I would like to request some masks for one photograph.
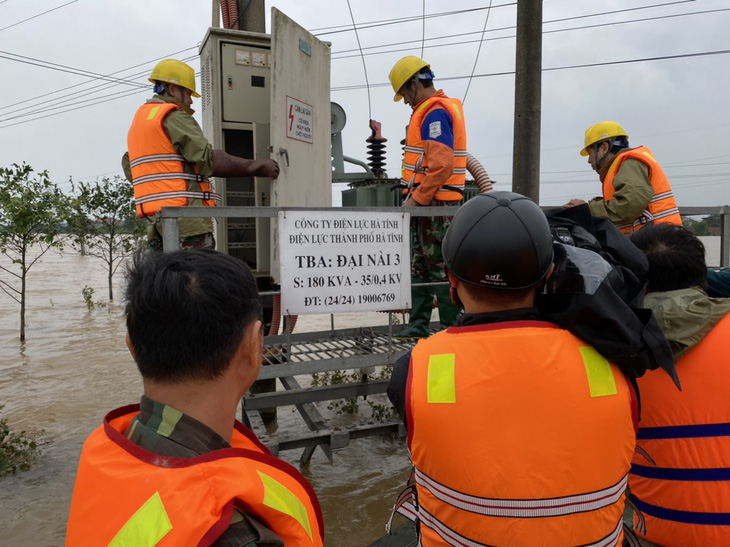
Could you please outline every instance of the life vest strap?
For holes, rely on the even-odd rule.
[[[653,479],[679,481],[707,482],[726,481],[730,481],[730,468],[675,468],[653,467],[633,464],[631,468],[631,473],[637,476]]]
[[[638,445],[635,447],[635,451],[651,464],[656,465],[655,461],[645,449]]]
[[[711,424],[703,424],[676,426],[644,427],[639,427],[637,435],[637,440],[674,439],[713,437],[725,437],[730,436],[730,423],[715,423]]]
[[[414,484],[410,484],[405,488],[404,488],[398,496],[392,509],[390,517],[386,525],[386,532],[391,536],[392,524],[393,520],[396,514],[400,514],[412,522],[417,523],[418,521],[418,513],[416,497],[416,489]]]
[[[663,199],[674,198],[673,190],[669,190],[664,192],[658,193],[654,195],[650,202],[655,202],[663,200]]]
[[[618,502],[627,486],[628,474],[623,476],[617,483],[606,488],[596,491],[555,498],[529,499],[507,499],[485,498],[471,495],[450,488],[436,481],[417,468],[415,468],[415,479],[418,486],[427,489],[431,494],[442,502],[459,509],[486,516],[514,518],[529,518],[562,516],[598,510],[612,505]]]
[[[133,185],[137,186],[141,184],[163,180],[185,180],[199,182],[207,182],[208,179],[199,175],[188,173],[181,172],[177,173],[166,173],[149,175],[133,178]]]
[[[644,502],[632,495],[632,502],[645,514],[660,519],[688,524],[705,525],[715,525],[730,526],[730,513],[721,513],[699,512],[686,511],[671,509],[654,505]]]
[[[220,201],[221,197],[219,194],[207,191],[205,192],[197,192],[184,191],[180,192],[166,192],[154,194],[151,194],[135,199],[136,204],[140,204],[158,200],[180,198],[195,199]]]
[[[143,164],[156,162],[163,161],[178,161],[182,163],[188,163],[186,159],[182,155],[172,153],[174,154],[155,154],[143,156],[136,158],[132,161],[130,161],[130,167],[136,167]]]
[[[625,502],[632,510],[637,517],[638,522],[636,529],[641,533],[646,535],[646,523],[645,518],[643,514],[634,503],[634,497],[628,494],[625,498]]]

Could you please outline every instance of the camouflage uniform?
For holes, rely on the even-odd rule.
[[[411,220],[412,252],[411,268],[413,277],[433,281],[447,281],[441,247],[441,243],[450,224],[451,217],[413,217]],[[442,202],[434,200],[429,207],[449,206],[453,207],[460,202]]]

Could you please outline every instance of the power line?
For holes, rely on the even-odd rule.
[[[26,110],[40,108],[44,109],[56,103],[55,107],[60,107],[71,102],[77,97],[82,94],[93,94],[96,96],[89,101],[95,101],[101,98],[98,93],[116,86],[117,84],[104,83],[52,99],[46,102],[37,103],[11,111],[5,112],[0,115],[0,123],[7,121],[15,118],[6,118],[11,114],[22,112]],[[133,77],[147,75],[148,71],[144,71],[131,75]],[[21,116],[27,116],[35,114],[37,110],[26,112]],[[150,84],[141,84],[137,85],[142,89],[148,89]],[[92,82],[85,82],[77,85],[87,85]],[[3,120],[2,116],[6,116]],[[190,59],[183,59],[186,61]]]
[[[634,23],[655,21],[665,19],[730,11],[729,7],[716,9],[682,13],[618,21],[550,30],[544,30],[543,35],[556,33],[590,29]],[[442,36],[428,39],[427,41],[432,41],[469,36],[479,34],[479,31],[474,31]],[[417,43],[417,39],[366,47],[365,50],[396,46],[400,46]],[[428,47],[444,47],[476,43],[478,40],[467,40],[448,43],[438,43]],[[356,52],[356,48],[334,52],[332,58],[337,60],[350,58],[356,55],[344,55],[342,54]],[[494,33],[507,30],[515,30],[515,25],[500,27],[489,30],[488,33]],[[480,41],[491,41],[515,38],[515,34],[485,39]],[[367,53],[365,55],[376,55],[393,53],[401,49]],[[574,18],[568,18],[552,21],[545,21],[544,24],[549,24],[557,21],[561,22],[572,19],[580,19],[588,16],[578,16]],[[615,12],[605,12],[598,14],[591,14],[590,17],[606,15],[611,15]]]
[[[602,63],[597,63],[585,65],[576,65],[564,67],[556,67],[543,70],[557,70],[571,68],[578,68],[616,64],[653,60],[677,58],[682,56],[668,56],[666,57],[660,57],[648,59],[640,59],[621,61]],[[638,20],[624,21],[614,22],[597,25],[595,26],[604,26],[627,23],[628,22],[634,22],[652,20],[670,17],[675,17],[721,11],[728,11],[730,8],[727,9],[709,10],[702,12],[695,12],[683,14],[678,14],[666,16],[660,16]],[[674,4],[684,3],[691,0],[681,0],[683,1],[657,4],[650,6],[644,6],[637,8],[633,8],[625,10],[619,10],[622,11],[634,11],[638,9],[647,9],[647,8],[663,6]],[[616,13],[618,12],[603,12],[601,13],[584,15],[575,17],[564,18],[558,21],[572,20],[571,19],[590,17],[596,17]],[[343,91],[353,89],[361,89],[363,85],[355,85],[351,86],[345,86],[332,88],[331,91],[335,92],[338,91]],[[506,72],[476,75],[475,77],[486,77],[515,74],[512,70],[511,72]],[[101,87],[105,89],[109,88],[111,86],[120,84],[118,83],[120,82],[108,77],[112,75],[106,75],[107,81],[116,82],[105,86],[96,86],[97,88]],[[463,13],[468,12],[479,11],[488,8],[477,8],[479,9],[466,10],[462,10],[451,12],[446,12],[446,14]],[[575,30],[581,28],[589,28],[587,27],[578,27],[570,29],[560,29],[552,31],[545,31],[545,33],[558,32],[563,32],[569,30]],[[690,54],[685,56],[707,55],[722,53],[726,53],[726,51],[721,51],[719,52],[710,52],[695,54]],[[467,76],[456,76],[458,77],[444,78],[440,78],[443,80],[456,80],[465,78]],[[78,92],[72,93],[58,99],[61,100],[66,97],[72,97],[80,93],[84,93],[86,91],[80,91]],[[372,87],[376,87],[387,86],[387,83],[383,83],[379,84],[374,84]],[[60,90],[43,95],[38,98],[50,95],[63,90]],[[103,75],[96,75],[92,80],[101,79]],[[35,99],[28,99],[19,103],[13,103],[16,105],[30,101]],[[366,74],[366,87],[371,87],[368,81],[367,83],[367,72]],[[441,16],[445,14],[434,14],[428,17]],[[181,51],[182,52],[192,49],[197,49],[195,46]],[[495,7],[501,7],[514,4],[504,4]],[[496,30],[504,30],[502,29],[493,29],[488,32],[493,32]],[[15,105],[9,105],[5,107],[0,107],[0,109],[9,107]],[[475,34],[473,33],[463,33],[460,35]],[[146,85],[137,83],[131,85]],[[356,28],[364,28],[364,26],[362,25]],[[388,47],[386,46],[372,46],[375,47]],[[119,71],[112,74],[116,74],[124,71]],[[135,65],[135,67],[129,67],[134,68],[142,65]],[[86,71],[88,74],[95,74]],[[354,20],[353,21],[353,27],[355,27]],[[194,59],[196,57],[190,57],[190,59]],[[72,69],[69,67],[70,70],[78,70],[76,69]],[[30,108],[35,108],[35,106],[31,106]],[[80,86],[84,84],[76,84]],[[370,100],[370,96],[368,96],[369,102]],[[513,27],[505,27],[508,28],[515,28]],[[70,98],[67,101],[73,100]],[[445,37],[441,37],[442,40]],[[466,43],[465,41],[460,43]],[[369,49],[368,47],[363,49]],[[45,68],[51,68],[50,66]],[[75,85],[70,87],[76,87]],[[65,90],[70,88],[64,88]],[[72,109],[76,111],[76,108]],[[35,119],[41,119],[40,117]],[[0,120],[1,123],[4,120]],[[364,65],[364,58],[363,63]]]
[[[362,29],[367,29],[418,21],[422,19],[422,16],[410,16],[401,18],[394,18],[364,23],[357,28]],[[338,25],[336,26],[311,29],[310,32],[316,36],[340,33],[345,32],[350,32],[354,29],[348,25]],[[467,9],[457,10],[426,15],[424,18],[430,19],[481,11],[487,8],[471,8]],[[517,2],[511,2],[506,4],[500,4],[494,8],[515,6]],[[339,29],[326,32],[316,32],[319,31],[326,31],[330,29]]]
[[[92,78],[92,80],[87,82],[83,82],[34,97],[4,106],[0,106],[0,110],[8,108],[46,97],[71,89],[88,84],[98,79],[99,78]],[[184,53],[193,49],[198,50],[197,46],[193,46],[170,54],[165,56],[160,57],[108,74],[105,76],[111,76],[146,65],[153,62]],[[193,59],[196,57],[189,57],[189,59]],[[130,77],[134,77],[138,75],[136,74]]]
[[[680,16],[703,13],[709,13],[717,11],[727,11],[725,10],[710,10],[703,12],[698,12],[686,14],[680,14],[669,16],[663,16],[638,20],[626,21],[627,22],[633,22],[651,20],[660,18]],[[625,10],[619,10],[622,11],[634,11],[638,9],[644,9],[663,6],[680,3],[684,3],[692,0],[681,0],[683,1],[659,4],[655,4],[650,6],[644,6],[637,8],[632,8]],[[564,21],[579,18],[594,17],[612,14],[613,12],[603,12],[599,13],[596,13],[573,17],[564,18],[556,21]],[[448,14],[469,12],[474,10],[461,10],[454,12],[444,12]],[[0,109],[30,101],[35,99],[29,99],[4,107],[0,107]],[[571,29],[560,29],[556,31],[546,31],[547,33],[552,32],[562,32],[568,30],[575,30],[575,28]],[[197,48],[195,47],[188,48],[172,54],[173,55]],[[470,42],[458,42],[454,44],[442,44],[438,46],[453,45],[467,43],[472,43]],[[63,90],[52,92],[35,98],[38,98],[53,94]],[[605,25],[621,24],[626,22],[613,22],[611,23],[606,23]],[[380,46],[374,46],[370,48],[364,48],[367,49],[378,48],[383,47],[387,47],[387,45],[382,45]],[[463,35],[476,34],[474,33],[461,33],[463,34],[450,36],[450,37]],[[496,30],[510,29],[515,27],[505,27],[501,29],[493,29]],[[141,65],[137,65],[124,70],[129,70],[138,66],[143,66]],[[444,14],[433,14],[433,16],[440,16]],[[392,20],[385,20],[378,23],[383,23]],[[112,74],[116,74],[124,71],[119,71]],[[478,10],[487,9],[485,8],[478,8]],[[441,37],[438,39],[442,39],[446,37]],[[410,42],[401,42],[405,44]],[[579,28],[587,28],[585,27],[576,27]],[[194,59],[194,57],[190,57],[190,59]],[[338,57],[342,59],[346,57]],[[71,94],[68,96],[72,96],[75,94]],[[604,26],[602,25],[594,25],[597,26]],[[84,85],[83,83],[78,85]]]
[[[0,125],[0,129],[11,127],[54,116],[64,113],[74,111],[82,108],[86,108],[91,105],[83,105],[75,108],[71,108],[60,112],[49,114],[28,120],[20,121],[12,124]],[[126,97],[130,95],[130,91],[119,92],[115,98],[109,100],[114,100]],[[141,89],[136,91],[131,92],[131,94],[135,94],[140,93],[147,91],[146,89]],[[99,104],[97,100],[94,104]]]
[[[372,119],[371,103],[370,94],[370,87],[369,87],[367,70],[365,60],[363,55],[362,57],[362,51],[360,43],[359,36],[356,29],[355,34],[357,40],[358,46],[360,50],[365,77],[367,89],[368,105],[368,115],[369,119]],[[347,0],[348,9],[350,14],[353,25],[353,28],[357,29],[354,19],[350,4],[350,0]]]
[[[717,55],[726,54],[730,53],[730,50],[718,50],[714,51],[652,57],[593,63],[571,65],[543,68],[542,72],[582,68],[586,68],[654,61]],[[514,75],[515,71],[497,72],[474,75],[473,77],[478,78],[510,75]],[[355,85],[335,87],[331,88],[331,92],[344,91],[363,88],[363,85]],[[441,81],[452,81],[461,80],[471,77],[464,75],[450,77],[440,78]],[[388,83],[371,84],[371,87],[386,87]]]
[[[426,10],[426,0],[423,0],[422,5],[422,29],[421,50],[420,57],[423,57],[423,54],[425,42],[425,32]],[[354,21],[353,26],[354,28]]]
[[[52,12],[67,6],[74,3],[79,0],[72,0],[67,3],[52,9],[46,11],[10,25],[2,28],[0,28],[0,32],[13,27],[29,21],[37,18],[48,13]]]
[[[437,18],[462,14],[479,12],[491,8],[482,7],[437,13],[424,16],[413,16],[375,21],[361,24],[358,28],[359,30],[399,24],[413,22],[428,18]],[[560,22],[575,19],[582,19],[604,15],[612,15],[626,12],[663,7],[691,2],[695,2],[697,0],[674,0],[674,1],[618,10],[597,14],[588,14],[550,21],[548,22]],[[355,29],[347,25],[338,25],[331,27],[325,27],[317,29],[309,29],[316,36],[346,32],[350,32]],[[494,6],[495,9],[503,7],[516,6],[515,2]],[[334,31],[315,33],[319,30],[327,30],[329,29],[339,29]]]
[[[140,86],[141,84],[127,80],[117,78],[113,78],[103,75],[85,70],[72,68],[67,66],[49,62],[4,51],[0,51],[0,58],[31,65],[50,69],[76,75],[87,76],[91,76],[95,78],[119,84],[123,84],[136,86]]]
[[[462,103],[466,103],[466,99],[477,64],[479,56],[483,42],[484,35],[486,31],[487,26],[491,9],[492,0],[490,0],[489,7],[485,20],[481,38],[480,37],[479,45],[470,77],[464,94],[464,98],[462,99]]]

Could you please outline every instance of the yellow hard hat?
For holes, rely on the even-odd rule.
[[[400,101],[403,97],[398,92],[404,84],[423,68],[430,68],[430,65],[420,58],[413,56],[406,56],[398,61],[393,67],[389,74],[389,79],[395,93],[394,102]]]
[[[628,138],[627,134],[620,124],[614,121],[603,121],[588,128],[585,132],[585,142],[584,147],[580,152],[580,156],[588,156],[588,148],[595,143],[615,137],[622,136]]]
[[[150,82],[154,83],[158,81],[178,85],[191,91],[193,97],[201,97],[196,91],[195,82],[195,73],[193,68],[187,64],[181,61],[173,59],[166,59],[159,62],[153,70],[149,78]]]

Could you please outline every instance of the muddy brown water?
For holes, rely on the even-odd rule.
[[[0,414],[16,430],[45,430],[40,436],[41,452],[30,470],[0,480],[0,546],[29,545],[40,547],[62,545],[78,457],[85,437],[99,424],[108,410],[137,401],[141,392],[141,380],[124,343],[125,332],[121,306],[115,305],[87,310],[81,293],[85,285],[95,289],[95,300],[106,300],[106,274],[99,259],[52,251],[42,258],[29,273],[27,325],[27,341],[21,344],[18,335],[18,305],[0,292],[0,405],[5,405]],[[394,498],[404,485],[409,472],[407,452],[403,442],[386,438],[371,438],[354,441],[346,448],[336,451],[333,466],[318,449],[309,466],[302,470],[317,492],[324,514],[327,546],[365,546],[382,535]],[[336,316],[336,329],[388,323],[384,313]],[[302,430],[301,420],[293,407],[279,410],[279,432],[283,435]],[[329,315],[300,318],[296,331],[317,331],[330,329]],[[708,264],[719,265],[719,237],[702,238],[708,249]],[[282,458],[296,466],[300,451],[282,452]],[[122,294],[122,274],[115,276],[115,289],[118,302]],[[344,425],[351,417],[337,416],[335,425]],[[361,420],[370,416],[367,407],[362,405]],[[327,403],[318,403],[320,410],[326,414]],[[9,279],[8,274],[0,271],[0,279]]]
[[[5,405],[0,414],[17,431],[42,429],[40,453],[29,470],[0,480],[0,545],[62,546],[78,458],[84,439],[101,421],[106,412],[121,405],[138,402],[142,387],[140,377],[124,343],[125,330],[121,304],[87,310],[82,293],[84,286],[95,288],[94,300],[107,300],[106,277],[101,261],[69,252],[49,252],[31,270],[29,275],[26,343],[19,342],[19,306],[0,292],[0,405]],[[332,466],[319,449],[303,472],[316,491],[324,513],[327,546],[367,545],[382,535],[395,497],[405,483],[410,468],[404,441],[377,437],[353,441],[347,448],[336,451]],[[283,436],[304,430],[303,422],[292,406],[279,410],[278,431]],[[382,314],[336,316],[336,328],[387,323],[387,316]],[[310,316],[299,320],[297,332],[330,329],[330,316]],[[282,453],[280,457],[298,467],[299,450]],[[121,273],[115,276],[115,296],[119,302],[122,296],[123,278]],[[358,420],[370,417],[369,407],[363,405]],[[335,416],[336,424],[343,425],[353,417]],[[326,403],[318,403],[323,414],[328,414]]]

